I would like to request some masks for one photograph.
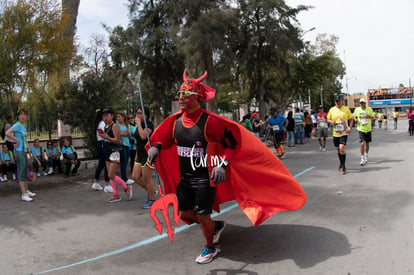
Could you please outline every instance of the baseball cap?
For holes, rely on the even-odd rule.
[[[338,101],[343,100],[343,96],[341,95],[336,95],[335,97],[335,101]]]
[[[113,109],[109,107],[110,108],[104,108],[102,111],[103,114],[114,114],[114,110]]]
[[[323,105],[319,105],[319,109],[323,109]]]
[[[252,118],[253,117],[259,116],[259,114],[255,112],[252,114]]]
[[[365,98],[360,98],[359,102],[362,103],[366,103],[367,102]]]

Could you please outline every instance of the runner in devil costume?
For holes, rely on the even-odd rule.
[[[181,111],[168,117],[154,132],[151,138],[152,147],[148,150],[148,156],[150,163],[157,159],[156,167],[164,183],[165,193],[176,193],[178,198],[180,215],[181,219],[188,223],[200,223],[206,242],[201,254],[196,258],[196,262],[202,264],[211,262],[218,252],[214,245],[219,241],[220,236],[227,224],[223,221],[213,221],[210,216],[212,209],[219,211],[219,204],[228,201],[236,199],[242,209],[254,225],[258,225],[272,215],[280,211],[291,210],[296,210],[302,207],[306,200],[306,195],[301,187],[284,166],[266,146],[259,142],[256,137],[238,124],[203,109],[199,106],[202,100],[209,102],[214,98],[215,90],[202,84],[207,72],[198,79],[188,79],[186,69],[183,77],[184,81],[179,90],[179,103]]]

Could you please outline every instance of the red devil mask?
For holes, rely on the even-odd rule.
[[[214,98],[215,94],[215,90],[200,83],[204,80],[207,75],[207,71],[205,71],[204,75],[203,75],[197,79],[191,79],[187,78],[187,70],[186,68],[183,74],[183,79],[184,81],[180,87],[179,91],[185,91],[196,92],[201,100],[199,101],[203,100],[207,102],[209,102]]]

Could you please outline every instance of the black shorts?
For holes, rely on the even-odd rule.
[[[279,146],[283,140],[283,132],[277,132],[279,133],[274,133],[273,138],[274,143],[275,147],[279,147]]]
[[[333,142],[335,147],[339,147],[340,144],[346,145],[348,136],[346,135],[339,137],[333,137]]]
[[[147,166],[153,169],[154,169],[154,164],[149,163],[148,160],[148,155],[146,151],[138,151],[137,150],[136,155],[135,163],[140,165],[142,167]]]
[[[372,141],[372,137],[371,132],[364,133],[364,132],[359,131],[359,134],[360,142],[366,141],[364,142],[370,142]]]
[[[204,184],[191,185],[180,183],[177,187],[177,196],[179,204],[179,211],[187,211],[194,210],[196,214],[205,215],[211,214],[215,198],[216,187],[211,187],[209,181]]]

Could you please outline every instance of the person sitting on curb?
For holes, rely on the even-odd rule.
[[[32,149],[31,147],[31,152],[33,159],[32,161],[34,169],[38,178],[39,177],[41,176],[40,171],[40,167],[42,167],[43,171],[43,176],[44,176],[48,175],[46,169],[47,171],[47,164],[45,154],[42,147],[41,148],[39,139],[35,139],[34,142]]]
[[[13,180],[16,180],[15,167],[15,163],[14,159],[13,154],[12,152],[8,150],[8,148],[7,144],[3,144],[2,148],[2,152],[0,153],[1,171],[0,181],[3,182],[8,180],[7,176],[7,172],[11,172]]]
[[[72,144],[71,146],[69,141],[66,137],[63,141],[62,152],[63,158],[64,172],[64,176],[65,178],[69,177],[70,171],[71,173],[71,169],[72,163],[74,166],[72,170],[72,174],[73,176],[77,174],[77,171],[80,166],[81,162],[78,159],[78,157],[75,149]]]

